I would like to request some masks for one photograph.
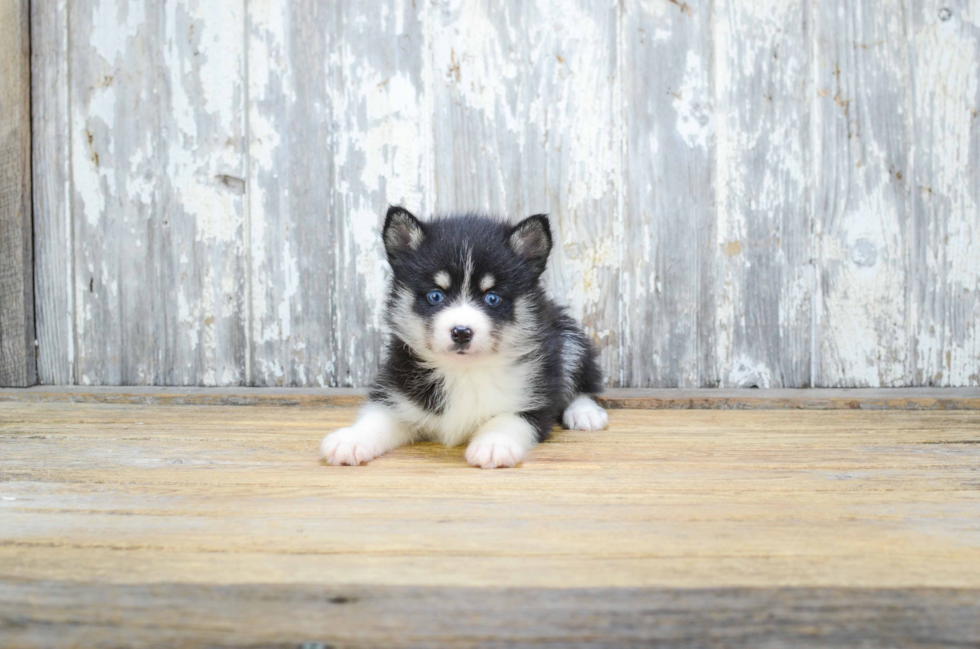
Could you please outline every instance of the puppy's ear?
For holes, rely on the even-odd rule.
[[[425,236],[424,226],[415,216],[400,206],[393,206],[388,209],[383,230],[383,239],[387,255],[391,260],[403,254],[417,251]]]
[[[547,215],[540,214],[528,217],[513,227],[509,236],[509,242],[512,248],[518,255],[531,263],[539,274],[544,271],[552,245],[552,239],[549,221]]]

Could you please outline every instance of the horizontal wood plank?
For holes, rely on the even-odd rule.
[[[606,390],[599,399],[606,409],[713,409],[732,410],[755,409],[772,410],[789,409],[826,410],[846,409],[877,410],[980,410],[980,388],[790,389],[621,389]],[[143,386],[119,387],[84,386],[37,386],[27,389],[0,389],[0,400],[25,403],[52,402],[160,405],[250,405],[332,407],[353,407],[363,403],[368,390],[355,388],[212,388]]]
[[[0,572],[11,578],[78,579],[122,583],[172,581],[195,583],[303,583],[541,587],[716,587],[753,586],[980,587],[980,502],[975,469],[980,458],[980,413],[972,411],[922,412],[672,411],[613,411],[608,432],[556,431],[553,440],[535,449],[519,471],[485,472],[467,468],[460,449],[424,443],[400,449],[358,469],[322,466],[317,453],[321,435],[354,421],[354,409],[194,407],[4,403],[0,405],[0,468],[3,478],[0,525]]]
[[[533,589],[279,585],[210,586],[178,584],[118,585],[31,581],[0,583],[0,623],[8,632],[8,647],[82,646],[99,647],[120,644],[145,647],[201,646],[218,647],[284,647],[308,649],[331,647],[525,647],[554,646],[595,647],[670,646],[693,647],[720,646],[753,649],[761,646],[899,648],[969,647],[980,634],[980,592],[975,590],[923,589],[776,588],[768,589]]]

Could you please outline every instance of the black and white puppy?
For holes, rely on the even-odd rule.
[[[534,215],[514,225],[480,215],[449,216],[422,223],[402,207],[389,208],[382,234],[393,277],[385,315],[392,334],[385,359],[367,403],[354,424],[326,436],[321,445],[322,455],[332,465],[359,465],[394,448],[418,440],[435,440],[451,446],[469,442],[465,457],[470,464],[484,468],[515,467],[535,444],[546,439],[557,421],[574,430],[600,430],[607,426],[607,414],[591,397],[602,390],[595,349],[571,317],[546,296],[540,282],[553,243],[547,216]]]

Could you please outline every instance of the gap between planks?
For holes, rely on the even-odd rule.
[[[773,410],[797,409],[806,410],[980,410],[980,388],[875,388],[829,389],[609,389],[598,400],[605,408],[654,410],[667,409]],[[272,406],[351,407],[360,405],[366,397],[367,389],[353,388],[227,388],[136,386],[36,386],[29,388],[0,388],[0,401],[95,403],[160,405]]]

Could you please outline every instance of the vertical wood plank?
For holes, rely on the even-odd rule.
[[[31,3],[32,56],[31,75],[32,99],[32,143],[36,321],[38,345],[37,354],[38,381],[43,384],[66,385],[75,383],[74,367],[73,240],[72,236],[69,102],[68,0]]]
[[[36,362],[35,345],[31,190],[30,39],[29,2],[25,0],[6,0],[0,4],[0,386],[20,387],[36,383]]]
[[[628,198],[621,312],[624,326],[623,383],[630,386],[698,387],[700,381],[699,326],[702,318],[711,323],[710,310],[701,313],[700,266],[707,252],[701,242],[709,238],[714,216],[713,176],[714,118],[710,66],[710,2],[669,3],[657,0],[629,4],[625,16],[624,99],[627,129],[625,180]]]
[[[910,378],[916,385],[958,386],[980,385],[980,3],[965,1],[912,0],[912,67],[915,87],[913,105],[915,124],[914,188],[915,223],[911,243],[911,272],[913,278],[910,321],[915,333],[911,355]]]
[[[336,385],[333,372],[338,341],[336,296],[342,222],[330,201],[331,187],[335,182],[332,151],[336,147],[333,87],[339,83],[337,42],[335,38],[337,11],[326,2],[251,3],[247,18],[248,49],[249,213],[250,352],[248,381],[255,385]],[[301,286],[309,287],[311,279],[319,289],[320,297],[310,302],[297,295]],[[308,251],[319,250],[314,259],[300,255],[300,245]]]
[[[895,386],[908,384],[907,286],[909,281],[907,253],[911,210],[910,204],[912,127],[911,88],[907,26],[908,10],[904,0],[884,2],[812,3],[814,38],[814,86],[812,94],[815,195],[815,230],[819,275],[815,300],[815,385],[823,387]]]
[[[263,4],[249,8],[249,41],[251,181],[250,220],[252,339],[251,381],[258,385],[365,385],[373,379],[380,359],[383,309],[387,268],[380,239],[380,223],[388,204],[402,203],[423,213],[430,208],[431,163],[430,122],[423,80],[424,37],[419,10],[411,0],[337,4],[323,0],[306,0],[280,7]]]
[[[622,81],[620,77],[620,19],[618,3],[600,0],[531,0],[503,5],[485,2],[432,5],[430,29],[433,84],[436,203],[438,212],[486,211],[516,219],[537,212],[550,212],[556,243],[546,281],[557,300],[567,305],[599,347],[601,367],[608,383],[619,385],[623,378],[620,369],[621,330],[620,275],[624,262],[622,160]]]
[[[244,0],[160,3],[149,0],[75,0],[70,7],[71,129],[75,262],[76,377],[81,384],[170,384],[232,385],[244,382],[244,298],[243,197],[245,190],[244,137]]]
[[[337,180],[331,199],[332,207],[344,223],[342,242],[343,257],[337,271],[338,295],[343,305],[336,317],[340,335],[337,348],[336,382],[344,386],[369,384],[374,378],[382,355],[383,309],[388,270],[381,239],[382,218],[389,204],[406,204],[424,214],[432,207],[432,116],[425,68],[424,3],[413,0],[382,0],[371,4],[343,3],[342,85],[335,87],[340,118],[334,158]]]
[[[810,243],[811,219],[807,182],[809,149],[807,24],[803,0],[783,0],[774,3],[721,0],[714,5],[713,36],[716,125],[717,212],[716,227],[707,243],[714,262],[702,279],[702,294],[714,298],[714,327],[699,341],[704,356],[702,384],[706,386],[757,387],[805,387],[810,385],[812,272]]]

